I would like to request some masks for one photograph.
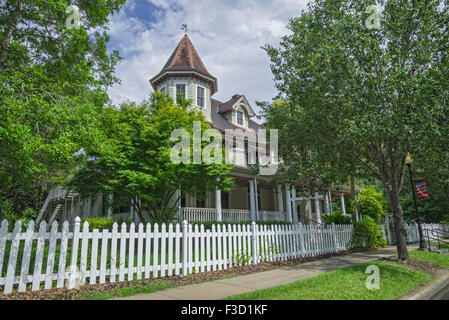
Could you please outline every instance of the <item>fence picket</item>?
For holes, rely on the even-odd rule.
[[[123,222],[121,227],[120,242],[120,255],[119,276],[119,282],[123,282],[125,277],[126,267],[126,259],[125,261],[126,251],[127,231],[127,225]]]
[[[44,248],[46,233],[46,221],[42,221],[40,224],[37,243],[34,270],[33,276],[32,291],[36,291],[39,290],[40,286],[41,278],[41,274],[43,259]]]
[[[144,226],[141,222],[139,225],[138,231],[137,242],[137,279],[140,280],[142,279],[143,267],[143,250],[144,230]]]
[[[15,274],[18,255],[18,251],[20,243],[20,234],[22,227],[22,223],[19,219],[15,224],[13,232],[10,253],[8,263],[4,292],[7,294],[12,292]]]
[[[56,244],[58,228],[58,223],[59,222],[55,221],[52,224],[51,229],[49,245],[48,253],[47,258],[46,273],[45,280],[44,289],[48,289],[51,288],[52,284],[52,280],[55,258]]]
[[[34,233],[34,222],[32,219],[28,224],[26,233],[25,237],[23,254],[22,261],[19,283],[18,292],[22,292],[26,290],[26,288],[28,281],[28,274],[31,257],[31,251],[33,242],[32,241],[32,237]],[[0,277],[1,275],[1,269],[0,271]]]
[[[173,241],[174,237],[173,230],[173,226],[170,222],[168,229],[168,276],[172,276],[174,267],[173,266]],[[198,269],[195,270],[198,272]]]
[[[82,238],[81,243],[80,270],[81,274],[80,283],[84,285],[86,280],[87,274],[87,258],[88,254],[89,232],[89,224],[86,220],[83,225]]]
[[[108,248],[108,235],[109,233],[107,229],[103,230],[102,234],[101,249],[100,264],[100,268],[99,272],[100,274],[100,278],[99,282],[100,284],[104,284],[106,279],[106,263]]]
[[[92,284],[96,284],[97,272],[97,267],[98,249],[99,231],[98,229],[94,229],[92,235],[92,248],[91,257],[90,272],[89,283]]]
[[[160,272],[160,276],[163,277],[165,276],[166,266],[166,226],[164,222],[161,226],[161,255]]]
[[[57,284],[57,288],[62,288],[64,285],[65,280],[67,252],[68,243],[69,225],[68,221],[64,221],[62,231],[62,236],[60,248],[60,255],[58,273]],[[26,273],[28,273],[28,270],[26,270]],[[34,225],[33,228],[34,230]]]
[[[6,244],[6,237],[8,233],[8,222],[5,218],[1,223],[0,228],[0,279],[2,279],[3,271],[3,264],[5,252]]]
[[[111,246],[110,275],[110,282],[112,283],[116,282],[117,266],[117,250],[118,230],[118,224],[114,222],[112,229],[111,242]]]

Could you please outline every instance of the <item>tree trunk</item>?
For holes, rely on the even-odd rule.
[[[352,174],[350,175],[351,191],[351,196],[353,201],[355,201],[356,197],[355,184],[355,178],[354,174]]]
[[[399,192],[397,183],[393,182],[392,187],[389,191],[390,204],[393,212],[394,227],[396,240],[397,245],[398,259],[403,261],[409,258],[406,240],[402,208],[400,202]]]

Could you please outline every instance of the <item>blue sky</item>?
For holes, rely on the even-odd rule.
[[[119,50],[124,59],[117,67],[117,76],[122,80],[122,84],[111,88],[110,93],[114,103],[119,103],[125,100],[140,101],[150,95],[152,90],[148,80],[159,72],[182,37],[181,25],[186,22],[190,28],[189,35],[209,72],[218,78],[218,92],[212,97],[225,102],[235,94],[245,94],[255,108],[255,101],[270,101],[276,94],[269,65],[269,60],[265,52],[260,47],[268,43],[276,46],[283,35],[289,33],[286,28],[289,18],[300,15],[302,9],[306,9],[307,0],[141,0],[128,0],[123,10],[119,13],[111,17],[110,28],[111,41],[110,48]]]

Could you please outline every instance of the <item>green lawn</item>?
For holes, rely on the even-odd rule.
[[[372,261],[336,270],[314,277],[275,287],[260,290],[244,294],[232,296],[225,299],[229,300],[393,300],[405,294],[421,284],[425,283],[432,278],[430,275],[402,266],[393,262],[381,261]],[[366,280],[369,275],[364,272],[369,265],[375,265],[379,267],[380,275],[380,290],[370,290],[366,288]]]
[[[409,256],[412,258],[437,265],[443,268],[449,269],[449,256],[433,252],[423,251],[415,250],[417,251],[413,251],[409,252]]]

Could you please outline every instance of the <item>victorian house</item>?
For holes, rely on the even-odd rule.
[[[258,220],[285,221],[309,223],[320,223],[322,214],[329,214],[332,210],[331,202],[338,202],[345,214],[344,197],[351,195],[348,186],[333,186],[332,190],[321,194],[315,193],[311,195],[301,193],[302,189],[301,185],[274,185],[267,182],[269,177],[254,175],[248,167],[248,150],[242,150],[245,159],[234,164],[229,176],[235,179],[235,185],[232,191],[228,192],[217,191],[208,195],[206,200],[200,201],[188,196],[182,199],[179,205],[178,219],[192,221],[228,221],[232,222]],[[149,80],[153,90],[165,93],[175,100],[181,95],[192,101],[194,107],[201,109],[206,119],[212,127],[224,133],[226,129],[241,129],[244,135],[257,132],[262,126],[253,120],[256,114],[250,103],[243,94],[235,94],[226,101],[219,101],[213,98],[218,89],[218,79],[207,70],[191,41],[186,33],[159,73]],[[37,221],[46,220],[50,223],[56,219],[60,222],[66,220],[73,221],[75,216],[88,217],[92,216],[131,217],[138,223],[138,217],[133,214],[131,205],[114,209],[107,205],[113,198],[113,194],[105,195],[93,195],[83,200],[71,191],[59,187],[52,190],[46,200]]]

